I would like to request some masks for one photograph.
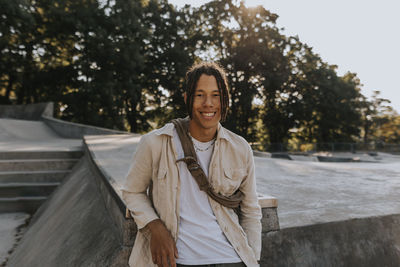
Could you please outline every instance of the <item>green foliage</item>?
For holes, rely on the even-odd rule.
[[[391,144],[399,144],[400,142],[400,117],[398,114],[394,113],[393,114],[387,115],[380,117],[380,121],[383,122],[377,126],[375,131],[374,134],[375,139],[375,143],[382,143],[380,142]]]
[[[370,143],[380,143],[384,142],[393,143],[399,143],[399,130],[400,130],[398,114],[389,106],[390,100],[379,97],[381,91],[374,91],[374,93],[371,100],[369,101],[365,99],[360,108],[362,116],[362,121],[363,139],[365,144]]]
[[[364,138],[365,142],[380,140],[386,142],[398,142],[398,116],[382,113],[382,106],[388,101],[374,96],[371,101],[362,95],[360,82],[355,73],[348,73],[342,77],[337,75],[336,66],[328,64],[297,38],[283,35],[275,23],[278,17],[261,6],[249,9],[236,1],[212,1],[198,8],[188,6],[178,9],[164,0],[117,0],[113,1],[85,0],[74,1],[68,0],[0,0],[0,51],[2,60],[0,64],[0,104],[19,104],[46,101],[55,101],[57,109],[57,116],[67,120],[135,132],[145,132],[161,125],[175,117],[187,116],[183,99],[185,73],[192,64],[200,60],[218,61],[227,70],[231,91],[231,106],[225,126],[250,141],[265,145],[273,143],[350,142]]]

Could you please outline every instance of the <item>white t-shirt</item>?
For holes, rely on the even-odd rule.
[[[178,162],[180,181],[180,218],[177,246],[179,257],[176,262],[180,264],[189,265],[215,264],[224,263],[234,263],[241,262],[241,260],[224,234],[221,229],[211,208],[207,194],[199,189],[198,185],[187,168],[186,162]],[[206,151],[196,151],[198,160],[207,177],[212,154],[214,148],[212,147]],[[176,130],[174,130],[173,140],[177,151],[178,159],[183,158],[184,154],[181,143]],[[205,143],[193,140],[196,146],[203,150],[205,150],[214,140]]]

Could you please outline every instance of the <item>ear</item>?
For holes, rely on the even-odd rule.
[[[184,99],[184,103],[187,104],[187,96],[186,91],[183,95]]]

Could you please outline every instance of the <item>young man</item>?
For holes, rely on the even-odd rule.
[[[261,248],[261,210],[258,204],[252,150],[244,139],[221,126],[219,122],[226,118],[229,102],[228,84],[224,70],[215,63],[204,62],[191,67],[186,76],[186,90],[184,98],[189,113],[188,132],[193,143],[198,162],[203,170],[214,193],[227,198],[240,191],[241,198],[238,210],[226,207],[199,188],[186,163],[178,160],[185,157],[181,141],[173,123],[168,123],[163,128],[150,132],[142,137],[135,154],[132,167],[122,191],[123,197],[139,229],[129,261],[129,266],[157,266],[161,267],[178,266],[216,266],[220,267],[258,266]]]

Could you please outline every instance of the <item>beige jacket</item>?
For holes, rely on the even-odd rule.
[[[174,127],[172,123],[168,123],[163,128],[150,132],[142,137],[135,154],[132,166],[122,190],[122,196],[139,229],[129,261],[129,265],[138,267],[157,266],[152,263],[149,234],[142,229],[151,221],[159,218],[164,222],[176,242],[179,231],[179,210],[180,182],[177,161],[177,154],[172,139]],[[261,209],[258,203],[252,151],[248,143],[242,138],[219,125],[217,137],[209,169],[209,175],[210,183],[217,192],[229,196],[239,188],[245,195],[240,207],[241,212],[239,217],[233,210],[223,206],[209,198],[212,209],[222,230],[244,263],[248,266],[258,266],[257,262],[260,258],[261,244]],[[151,181],[153,185],[153,205],[146,192]]]

